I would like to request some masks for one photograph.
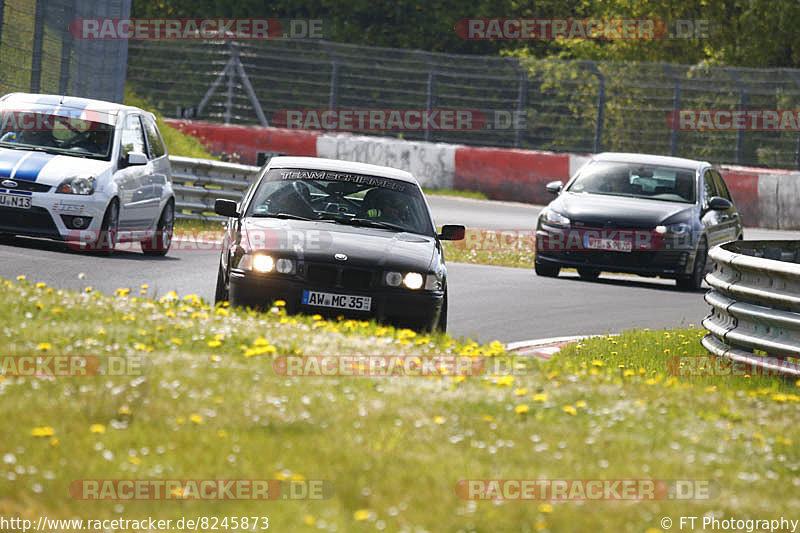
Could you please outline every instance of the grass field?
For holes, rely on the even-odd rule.
[[[668,374],[664,361],[673,354],[701,354],[700,331],[692,325],[673,331],[633,331],[569,346],[550,361],[525,360],[513,365],[498,344],[484,346],[443,336],[430,337],[356,321],[325,321],[318,317],[286,317],[278,306],[266,314],[212,307],[192,296],[162,295],[160,300],[139,299],[139,287],[119,290],[117,295],[54,290],[32,281],[3,281],[0,310],[3,326],[0,354],[81,354],[99,357],[121,356],[141,364],[131,375],[48,379],[7,377],[0,382],[0,396],[6,415],[0,419],[0,512],[3,516],[104,518],[268,516],[271,529],[282,531],[658,531],[661,516],[712,514],[720,517],[773,518],[798,505],[793,488],[800,484],[796,384],[760,378],[677,378]],[[713,488],[711,500],[619,502],[476,501],[461,499],[454,490],[459,480],[504,478],[708,480]],[[326,480],[329,498],[268,501],[84,501],[72,499],[67,489],[76,479],[275,479],[300,484]],[[487,363],[490,373],[472,378],[331,378],[285,377],[273,371],[274,358],[291,354],[438,354],[475,355]]]

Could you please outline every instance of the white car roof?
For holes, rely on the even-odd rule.
[[[100,100],[91,99],[60,95],[25,93],[11,93],[0,98],[0,106],[4,107],[25,105],[30,106],[46,106],[54,109],[58,108],[96,112],[115,116],[124,111],[134,111],[146,115],[155,120],[154,114],[136,107]]]
[[[291,168],[315,170],[326,170],[338,172],[347,172],[394,179],[419,185],[417,181],[412,174],[406,171],[384,166],[355,162],[312,157],[275,156],[269,161],[268,168]]]
[[[592,156],[592,160],[597,161],[603,161],[629,163],[636,163],[677,167],[697,169],[701,166],[711,165],[708,162],[676,157],[634,153],[627,153],[605,152]]]

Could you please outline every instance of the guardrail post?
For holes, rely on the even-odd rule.
[[[740,111],[744,111],[747,106],[747,94],[746,87],[742,84],[741,79],[736,71],[730,67],[725,67],[724,70],[735,82],[739,90],[739,105],[738,107]],[[742,128],[737,129],[737,145],[735,162],[738,164],[742,164],[743,141],[743,136],[744,132]]]
[[[592,61],[585,61],[584,63],[588,65],[593,74],[597,76],[599,84],[598,89],[597,114],[597,119],[593,152],[598,153],[602,151],[602,139],[604,116],[604,109],[606,96],[605,89],[605,77],[600,71],[596,63]]]
[[[430,114],[435,104],[435,82],[436,74],[433,68],[428,72],[427,92],[426,103],[426,107],[428,114]],[[431,133],[430,128],[426,128],[424,134],[424,141],[430,141]]]
[[[36,0],[35,6],[34,25],[31,66],[30,85],[30,93],[39,93],[41,89],[42,59],[43,53],[44,21],[44,0]]]
[[[662,63],[662,67],[667,74],[672,78],[674,84],[673,105],[673,118],[671,126],[670,139],[670,155],[674,156],[676,153],[678,137],[678,130],[681,95],[681,91],[680,80],[670,65],[666,63]]]

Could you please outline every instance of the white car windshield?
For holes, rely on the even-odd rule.
[[[109,160],[114,132],[114,125],[84,119],[41,112],[13,109],[15,110],[0,110],[0,147],[32,150]]]
[[[433,236],[433,227],[420,188],[414,184],[388,178],[333,171],[298,169],[272,169],[262,179],[249,204],[245,216],[260,217],[279,217],[329,221],[335,223],[373,227],[396,231],[404,231]]]
[[[581,193],[642,198],[654,200],[688,203],[696,203],[695,181],[695,170],[645,164],[598,161],[586,166],[567,190],[574,193]]]

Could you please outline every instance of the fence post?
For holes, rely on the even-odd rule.
[[[42,57],[43,53],[44,21],[44,0],[36,0],[34,20],[34,28],[31,65],[30,88],[30,93],[39,93],[41,89]]]
[[[599,70],[596,63],[593,61],[585,61],[584,63],[588,64],[592,72],[598,79],[599,84],[598,91],[597,114],[597,119],[594,144],[593,152],[598,153],[602,151],[602,140],[604,116],[605,96],[605,77]]]
[[[784,72],[794,81],[796,85],[800,88],[800,71],[793,69],[784,69]],[[797,169],[800,169],[800,128],[797,134],[797,139],[795,153],[795,165]]]
[[[228,77],[227,84],[227,91],[224,118],[225,124],[230,124],[232,113],[234,82],[235,72],[234,63],[234,51],[231,49],[231,57],[226,65]]]
[[[670,65],[666,63],[662,63],[662,67],[667,74],[671,77],[674,83],[673,108],[673,113],[670,136],[670,155],[674,156],[676,153],[678,137],[678,123],[680,109],[681,91],[680,80]]]
[[[72,55],[72,37],[69,31],[68,25],[64,24],[62,27],[61,38],[61,56],[58,94],[65,95],[69,93],[69,87],[70,71]],[[64,20],[71,20],[76,18],[74,11],[67,7],[64,7]],[[66,14],[71,11],[70,15]]]
[[[5,4],[5,0],[0,0],[0,45],[2,45],[2,33],[4,17]]]
[[[747,106],[747,94],[746,89],[742,83],[738,74],[732,67],[725,67],[724,70],[736,84],[739,90],[739,110],[744,111]],[[736,164],[742,164],[743,138],[744,132],[742,128],[737,128]]]
[[[322,40],[321,43],[325,48],[331,59],[331,72],[329,92],[329,97],[328,110],[335,110],[338,106],[338,95],[340,68],[340,63],[336,54],[333,50],[330,42]]]
[[[426,108],[429,116],[435,104],[434,91],[435,93],[435,78],[436,76],[435,71],[432,67],[428,74],[427,91],[426,104]],[[430,128],[425,128],[424,139],[426,141],[430,141],[431,133]]]
[[[514,144],[515,148],[520,148],[522,139],[522,126],[526,125],[526,121],[522,121],[522,118],[525,114],[527,103],[527,83],[528,79],[527,72],[517,62],[517,66],[519,69],[519,86],[517,106],[517,115],[512,122],[515,130],[515,137]]]

